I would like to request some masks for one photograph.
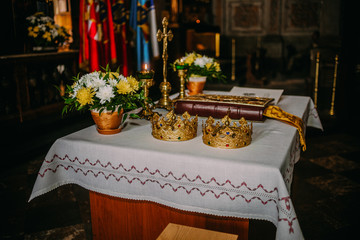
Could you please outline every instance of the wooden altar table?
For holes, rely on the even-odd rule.
[[[187,225],[219,231],[239,234],[243,239],[247,239],[248,219],[268,220],[276,226],[276,239],[303,239],[301,230],[290,195],[290,190],[295,163],[300,159],[300,146],[298,133],[294,127],[273,119],[253,123],[253,140],[249,146],[238,149],[219,149],[210,147],[202,143],[201,134],[201,124],[204,119],[199,118],[198,136],[192,140],[181,142],[165,142],[153,138],[151,134],[151,124],[145,120],[129,120],[121,133],[114,135],[99,135],[94,125],[58,139],[50,149],[38,174],[30,200],[62,185],[72,183],[90,190],[92,220],[94,239],[111,239],[117,228],[121,234],[129,234],[122,239],[153,239],[152,236],[159,235],[169,222]],[[282,96],[278,104],[282,109],[302,118],[308,126],[323,128],[310,97]],[[109,221],[116,225],[108,225]],[[186,212],[187,218],[182,217]]]

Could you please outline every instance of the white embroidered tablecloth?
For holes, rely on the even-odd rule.
[[[202,143],[201,123],[205,119],[199,118],[198,136],[192,140],[181,142],[167,142],[158,140],[152,137],[150,123],[145,120],[129,120],[121,133],[113,135],[99,135],[94,125],[56,140],[46,156],[37,178],[29,201],[62,185],[72,183],[77,184],[89,190],[121,198],[151,201],[179,209],[222,216],[269,220],[277,227],[276,239],[302,239],[303,237],[290,195],[290,188],[293,176],[294,165],[300,158],[299,137],[296,128],[276,120],[268,119],[263,122],[253,122],[253,141],[249,146],[238,149],[219,149],[210,147]],[[302,118],[307,125],[323,129],[310,97],[282,96],[278,104],[284,110]]]

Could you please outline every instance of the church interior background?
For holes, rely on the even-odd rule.
[[[360,190],[359,170],[360,166],[357,115],[358,96],[360,89],[360,75],[358,19],[351,3],[344,0],[321,1],[316,0],[154,0],[157,27],[160,28],[163,17],[167,17],[174,36],[168,47],[169,63],[188,52],[196,51],[218,59],[228,81],[224,83],[207,83],[205,90],[230,90],[233,86],[284,89],[284,94],[314,97],[316,53],[320,51],[321,57],[319,69],[318,103],[317,108],[324,127],[324,132],[309,128],[307,134],[309,148],[296,166],[292,194],[305,239],[335,239],[355,233],[356,215],[360,213],[356,198]],[[62,87],[70,82],[74,75],[89,71],[89,66],[79,62],[81,10],[80,1],[72,0],[6,0],[1,2],[1,13],[2,41],[0,49],[0,121],[3,128],[1,190],[2,206],[6,222],[0,234],[2,239],[64,239],[70,236],[74,239],[91,239],[91,228],[88,197],[82,188],[70,185],[56,190],[29,203],[27,201],[39,167],[46,151],[57,138],[92,124],[89,115],[74,113],[61,117],[63,102],[61,93],[55,86]],[[26,18],[38,11],[43,11],[60,25],[69,30],[71,37],[62,49],[44,53],[34,52],[26,31]],[[151,57],[150,64],[155,71],[155,85],[151,88],[150,97],[156,100],[160,97],[159,85],[162,79],[162,56]],[[127,28],[126,43],[129,75],[136,71],[135,55],[137,51],[131,31]],[[259,221],[254,223],[249,231],[249,239],[264,239],[259,229],[273,230],[273,225]],[[338,56],[338,67],[335,106],[335,112],[330,114],[334,75],[335,56]],[[172,93],[178,92],[178,76],[170,70],[168,78],[172,85]],[[117,61],[111,63],[112,69],[124,67],[119,53]],[[127,3],[131,1],[111,1]]]

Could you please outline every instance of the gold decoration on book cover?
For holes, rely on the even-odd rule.
[[[242,118],[237,122],[239,123],[233,122],[228,115],[221,119],[222,124],[218,121],[215,122],[214,118],[210,116],[202,125],[203,139],[203,143],[209,146],[219,148],[226,149],[230,149],[239,148],[247,146],[251,143],[253,126],[251,122],[250,126],[245,119],[246,118]]]
[[[195,101],[204,102],[225,103],[230,103],[236,105],[244,105],[260,107],[265,107],[271,102],[275,99],[271,98],[260,97],[244,96],[224,95],[202,94],[197,94],[199,95],[188,96],[184,98],[180,99],[177,100],[180,101]]]
[[[172,110],[167,113],[166,117],[160,117],[160,115],[155,112],[151,120],[152,126],[152,134],[154,138],[165,141],[184,141],[192,139],[196,137],[197,135],[198,118],[197,115],[192,118],[188,112],[184,112],[181,117],[176,115],[173,110]]]

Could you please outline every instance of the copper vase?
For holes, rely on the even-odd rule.
[[[120,109],[122,110],[111,112],[103,111],[100,115],[98,111],[93,111],[92,109],[91,113],[92,117],[97,127],[97,131],[101,134],[105,134],[107,135],[119,133],[121,130],[121,126],[123,114],[123,109]]]
[[[187,82],[187,89],[189,90],[188,95],[192,95],[201,94],[203,91],[206,81],[206,77],[189,77],[189,80]]]

